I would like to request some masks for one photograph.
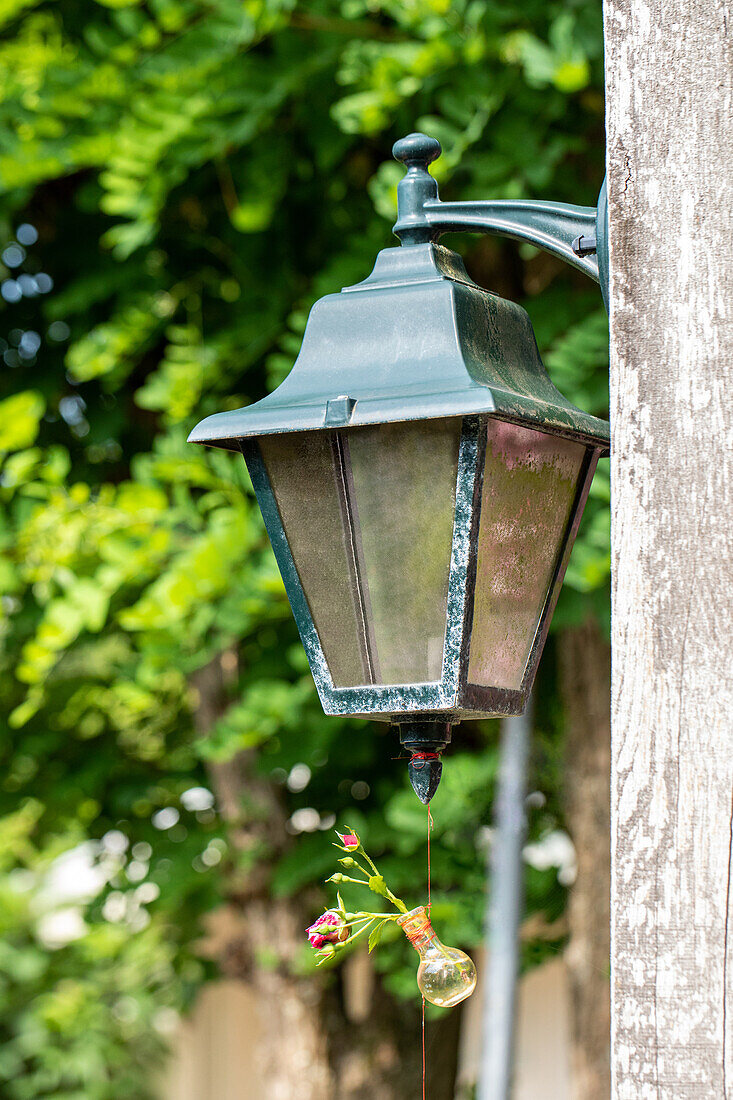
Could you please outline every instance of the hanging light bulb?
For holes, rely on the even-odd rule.
[[[475,965],[468,955],[458,949],[446,947],[438,938],[434,931],[424,906],[420,906],[399,918],[397,922],[402,928],[410,942],[420,956],[417,978],[418,987],[427,1001],[441,1007],[452,1007],[468,997],[474,990],[477,978]]]

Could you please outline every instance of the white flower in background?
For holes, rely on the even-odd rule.
[[[298,763],[293,766],[288,775],[286,783],[288,788],[291,792],[298,793],[304,790],[309,783],[312,775],[311,770],[306,763]]]
[[[100,842],[86,841],[58,856],[44,872],[18,876],[17,889],[32,893],[31,907],[36,917],[35,934],[46,949],[57,949],[86,935],[88,927],[84,920],[84,907],[96,898],[115,877],[125,864],[125,854],[129,846],[128,838],[119,830],[110,830]],[[124,893],[116,889],[106,898],[102,911],[104,919],[113,923],[126,922],[132,932],[141,931],[151,920],[143,906],[156,900],[159,894],[157,884],[142,882],[148,872],[148,863],[139,858],[131,860],[126,869],[129,883],[140,883],[135,890]],[[149,844],[135,845],[134,855],[148,857],[153,853]],[[177,819],[179,812],[171,808]]]
[[[42,916],[36,923],[36,935],[39,941],[48,949],[58,949],[75,940],[82,938],[86,933],[88,929],[83,919],[81,907],[73,906],[49,912]]]
[[[141,882],[146,877],[149,868],[147,863],[141,861],[133,860],[126,866],[126,876],[131,883]]]
[[[314,832],[319,829],[321,821],[321,816],[319,812],[311,807],[306,807],[296,810],[291,816],[288,823],[289,831],[296,834],[304,832]]]
[[[167,830],[175,826],[178,822],[180,818],[179,811],[174,807],[169,806],[156,811],[153,815],[151,820],[154,827],[162,831]]]
[[[99,895],[110,879],[110,867],[97,859],[104,846],[92,841],[86,841],[58,856],[43,873],[36,877],[31,905],[34,913],[38,915],[35,927],[36,938],[48,949],[58,949],[73,941],[83,937],[88,929],[83,917],[83,907]]]
[[[102,910],[102,914],[105,920],[113,923],[117,923],[121,922],[125,919],[127,911],[127,904],[125,896],[121,891],[112,891],[105,900]]]
[[[214,805],[214,796],[211,791],[203,787],[193,787],[185,791],[181,796],[181,803],[187,811],[194,812],[200,812],[212,809]]]
[[[523,859],[531,866],[538,870],[546,870],[554,867],[558,869],[557,878],[561,885],[570,886],[575,882],[577,875],[577,857],[575,848],[571,839],[563,830],[556,830],[547,834],[535,843],[530,843],[523,848]]]
[[[102,846],[105,852],[113,856],[122,857],[126,851],[129,845],[129,840],[120,830],[115,829],[107,831],[102,839]]]
[[[33,907],[36,912],[44,912],[58,909],[70,903],[87,903],[99,895],[109,879],[108,870],[98,862],[99,846],[95,841],[87,841],[63,853],[56,858],[40,878],[33,900]]]
[[[149,904],[156,900],[160,894],[160,890],[156,883],[150,882],[146,882],[139,886],[135,891],[135,899],[141,904]]]

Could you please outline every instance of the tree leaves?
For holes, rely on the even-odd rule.
[[[324,829],[345,818],[369,839],[389,882],[415,904],[425,899],[425,814],[408,789],[387,729],[322,714],[240,455],[196,449],[185,438],[199,416],[256,401],[292,368],[313,301],[367,276],[378,249],[389,246],[400,169],[389,156],[394,138],[419,127],[437,133],[446,152],[435,168],[445,198],[532,196],[593,203],[603,169],[600,6],[581,0],[572,8],[547,0],[359,4],[327,0],[306,7],[284,0],[68,1],[40,8],[20,0],[0,4],[0,252],[27,222],[39,233],[22,264],[0,276],[28,276],[30,292],[15,303],[0,299],[0,452],[0,860],[9,871],[0,898],[6,955],[0,955],[0,1091],[11,1100],[66,1092],[90,1100],[141,1100],[174,1010],[181,1010],[206,973],[194,953],[202,915],[228,895],[239,897],[253,868],[275,897],[312,894],[332,861]],[[434,808],[433,891],[450,939],[468,943],[480,937],[484,865],[477,837],[490,818],[496,763],[494,736],[467,722],[460,728]],[[495,242],[457,241],[477,279],[520,298],[525,288],[545,288],[530,309],[553,376],[567,396],[601,415],[605,406],[605,320],[591,294],[553,262],[517,259],[514,288]],[[214,811],[188,811],[182,798],[243,751],[286,822],[282,854],[258,850],[222,859],[222,825]],[[76,915],[84,925],[79,938],[53,951],[40,948],[30,906],[45,872],[65,846],[91,844],[100,855],[109,835],[119,847],[114,879]],[[597,477],[558,614],[587,613],[589,597],[606,592],[608,514],[604,476]],[[535,779],[549,801],[531,820],[534,832],[557,826],[555,742],[545,729]],[[403,939],[384,935],[380,961],[411,996],[415,964]],[[221,671],[216,716],[204,716],[192,677],[209,668]],[[561,905],[548,872],[532,895],[532,905]],[[29,330],[42,339],[37,354],[21,359],[19,340]],[[54,293],[32,296],[40,272],[53,276]],[[243,827],[262,810],[243,797]],[[310,776],[305,788],[289,781],[299,764]]]
[[[40,420],[45,410],[45,403],[41,395],[37,391],[28,390],[13,395],[0,402],[0,452],[17,451],[31,446],[37,436]]]
[[[566,11],[556,17],[549,28],[549,43],[545,43],[527,31],[517,31],[507,36],[504,45],[504,55],[509,62],[519,62],[523,65],[527,80],[532,86],[541,87],[553,85],[562,92],[574,93],[588,86],[591,74],[590,62],[576,33],[576,22],[573,13]]]

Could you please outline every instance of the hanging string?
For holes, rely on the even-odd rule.
[[[428,896],[427,913],[430,920],[431,910],[431,831],[434,824],[430,809],[430,802],[427,805],[427,874]]]
[[[422,1100],[426,1100],[426,1069],[425,1046],[425,998],[423,995],[422,1000]]]
[[[431,906],[431,857],[430,850],[431,832],[433,825],[433,820],[430,809],[430,805],[428,802],[427,807],[427,891],[428,895],[427,908],[428,920],[430,920]],[[426,1062],[425,1039],[425,998],[423,995],[422,1000],[422,1100],[426,1100]]]

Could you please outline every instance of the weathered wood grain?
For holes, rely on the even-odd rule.
[[[616,1100],[733,1098],[733,917],[731,911],[731,850],[733,839],[733,320],[731,316],[733,231],[733,69],[731,8],[720,0],[605,0],[611,273],[611,357],[613,557],[612,967],[613,1095]]]

